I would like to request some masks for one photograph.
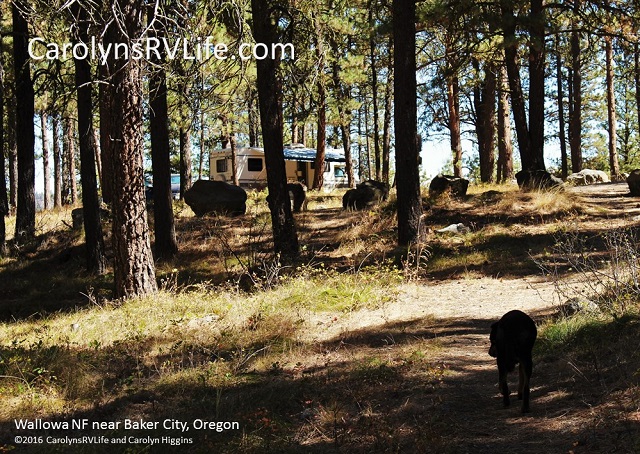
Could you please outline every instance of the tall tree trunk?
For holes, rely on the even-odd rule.
[[[634,44],[634,77],[635,93],[635,97],[637,117],[637,124],[640,129],[640,44],[636,41]]]
[[[164,66],[165,59],[163,54],[161,59],[155,58],[151,61],[155,66],[149,75],[150,119],[150,131],[153,178],[155,254],[158,260],[167,260],[173,258],[178,252],[174,220],[171,185],[170,148],[169,125],[166,77]],[[156,17],[156,31],[150,30],[152,36],[159,38],[163,37],[164,24]],[[151,13],[153,8],[148,8]]]
[[[93,145],[95,152],[95,156],[96,168],[98,176],[98,182],[101,186],[103,180],[102,169],[101,153],[100,146],[100,141],[98,131],[94,124],[93,129]]]
[[[28,4],[21,0],[17,0],[12,3],[14,61],[16,92],[16,106],[17,116],[16,121],[17,151],[18,176],[17,181],[17,205],[15,235],[16,239],[29,239],[35,237],[35,215],[36,211],[35,198],[35,156],[34,147],[35,143],[34,118],[34,91],[30,73],[28,47],[28,24],[21,12],[30,10]]]
[[[256,114],[256,108],[255,106],[256,96],[253,90],[249,88],[248,103],[248,111],[249,133],[249,143],[250,147],[258,147],[258,124],[259,120]]]
[[[365,129],[366,149],[366,167],[368,176],[368,180],[373,178],[372,173],[372,165],[370,140],[369,119],[369,109],[367,103],[365,103],[364,108],[364,125]],[[365,97],[366,100],[366,94]]]
[[[143,145],[142,134],[143,130],[142,101],[140,94],[142,90],[142,78],[139,60],[114,59],[112,55],[109,64],[113,71],[109,86],[113,108],[109,118],[111,126],[113,170],[113,235],[115,298],[128,298],[156,292],[155,269],[151,252],[144,188]],[[142,18],[145,6],[143,0],[115,0],[114,10],[122,17],[115,18],[120,27],[112,23],[107,29],[105,39],[108,46],[122,41],[131,45],[131,41],[141,36],[142,30]]]
[[[318,96],[317,129],[317,139],[316,154],[314,170],[314,177],[312,189],[318,190],[322,189],[324,182],[325,151],[326,145],[326,93],[324,73],[325,66],[324,43],[322,25],[317,13],[314,18],[316,45],[316,63],[318,68],[317,85]]]
[[[66,182],[67,188],[66,194],[67,198],[67,203],[74,205],[77,203],[77,185],[75,159],[75,146],[73,121],[68,115],[63,118],[64,131],[63,148],[64,158],[63,160],[66,164],[66,172],[63,172],[63,189]]]
[[[482,182],[489,183],[494,181],[495,154],[495,137],[496,127],[495,110],[496,80],[495,67],[491,64],[487,63],[485,66],[485,76],[480,85],[474,88],[474,103],[477,117],[476,128],[476,132],[478,143],[480,166],[480,178]],[[477,61],[473,64],[479,72],[479,65]]]
[[[362,144],[363,131],[362,126],[362,112],[363,106],[361,102],[361,105],[358,109],[357,138],[358,136],[358,174],[360,179],[364,178],[365,172],[365,165],[364,167],[365,159],[364,151]]]
[[[112,113],[114,108],[112,96],[112,91],[105,81],[110,80],[110,71],[107,65],[100,65],[99,70],[100,76],[102,83],[99,84],[99,114],[100,144],[102,168],[102,176],[101,185],[103,201],[107,204],[111,204],[113,197],[113,182],[114,178],[113,173],[113,126],[110,122]]]
[[[351,133],[350,129],[351,117],[350,113],[345,111],[345,105],[350,97],[350,88],[343,83],[340,78],[339,65],[336,58],[332,64],[333,85],[337,94],[337,106],[339,122],[339,128],[344,151],[346,164],[347,184],[349,188],[355,188],[353,161],[351,151]],[[332,51],[337,57],[339,50],[336,40],[332,40]]]
[[[16,129],[16,108],[15,89],[14,92],[10,94],[9,102],[7,106],[7,122],[8,126],[7,137],[7,147],[9,179],[9,207],[10,213],[15,213],[17,206],[18,178],[18,167]]]
[[[6,181],[5,161],[4,122],[4,63],[2,38],[0,38],[0,258],[6,254],[6,227],[5,218],[9,213],[9,207]],[[3,20],[3,12],[0,7],[0,24]]]
[[[607,88],[607,102],[608,124],[608,145],[610,169],[612,182],[618,180],[620,174],[617,149],[616,114],[616,109],[614,83],[613,60],[613,52],[612,39],[611,35],[606,35],[605,39],[606,84]]]
[[[378,100],[378,82],[376,54],[376,49],[377,45],[375,39],[376,29],[374,19],[374,2],[370,1],[368,6],[370,35],[369,42],[370,51],[371,79],[370,84],[372,92],[373,126],[373,141],[374,155],[375,177],[377,181],[382,181],[381,164],[381,155],[379,135],[379,123]]]
[[[450,134],[450,143],[453,160],[453,164],[454,176],[458,177],[462,177],[462,155],[461,134],[460,125],[459,102],[459,85],[457,76],[453,74],[446,77],[447,83],[447,98],[449,118],[448,123]]]
[[[48,114],[43,110],[40,114],[42,137],[43,177],[44,183],[43,187],[44,209],[49,210],[51,206],[50,182],[51,178],[50,165],[50,153],[48,135],[48,129],[47,125],[48,121]]]
[[[529,132],[527,122],[526,112],[518,61],[518,44],[516,36],[516,19],[513,10],[513,3],[507,0],[501,0],[501,6],[505,46],[505,62],[507,70],[510,92],[511,90],[511,100],[517,139],[520,156],[523,169],[534,169],[534,161],[531,156],[530,149]]]
[[[390,161],[391,139],[391,125],[393,102],[393,40],[391,36],[388,43],[388,53],[387,80],[385,90],[385,103],[383,125],[382,161],[382,182],[390,184]],[[417,152],[420,153],[420,146]]]
[[[98,186],[95,161],[96,152],[94,142],[92,85],[91,66],[88,60],[74,58],[75,68],[75,80],[77,96],[78,130],[80,154],[80,166],[82,190],[82,202],[86,249],[86,265],[89,272],[97,274],[104,274],[106,265],[103,236],[98,195]],[[78,3],[74,3],[71,7],[77,30],[76,42],[89,43],[88,30],[88,11]]]
[[[393,33],[395,46],[394,53],[394,71],[395,75],[394,84],[395,112],[394,117],[396,145],[397,216],[398,214],[398,243],[402,246],[407,246],[419,240],[420,221],[422,214],[417,142],[417,107],[416,94],[417,90],[416,73],[416,15],[416,5],[414,0],[393,0]]]
[[[190,127],[180,127],[179,134],[180,178],[180,198],[183,199],[185,194],[191,187],[192,171],[191,173],[192,161]]]
[[[581,44],[580,33],[577,29],[577,24],[572,24],[571,41],[571,94],[569,103],[570,107],[569,129],[571,166],[572,173],[576,173],[582,170],[582,123],[581,119],[582,113],[582,81]],[[574,12],[576,15],[580,13],[581,0],[574,0]]]
[[[268,188],[268,201],[271,214],[274,243],[274,250],[286,261],[291,261],[299,255],[299,244],[288,192],[286,187],[287,183],[283,150],[283,138],[282,83],[277,74],[279,60],[275,59],[257,60],[257,83],[267,176]],[[274,16],[278,10],[274,0],[251,0],[253,23],[253,34],[256,41],[270,46],[278,40],[277,28],[278,18]]]
[[[203,178],[204,174],[205,149],[204,145],[205,141],[205,128],[204,124],[205,120],[204,110],[202,106],[200,106],[200,146],[198,173],[198,178],[199,180]]]
[[[545,18],[543,6],[543,0],[531,0],[530,28],[529,26],[530,40],[529,69],[529,119],[530,151],[533,169],[545,170],[544,155],[544,124],[545,102]]]
[[[509,97],[509,90],[506,70],[504,66],[500,67],[500,86],[498,104],[498,149],[497,182],[504,183],[514,177],[513,161],[512,156],[513,154],[511,136]]]
[[[562,64],[562,58],[560,50],[560,39],[558,35],[556,39],[556,71],[557,93],[558,114],[559,132],[559,137],[561,156],[561,174],[563,179],[566,179],[568,175],[568,161],[566,141],[565,126],[563,81]]]
[[[60,144],[60,125],[59,116],[57,113],[52,116],[53,144],[54,181],[54,208],[62,208],[63,191],[62,184],[62,167],[63,163],[62,154],[62,150]]]
[[[232,181],[235,186],[239,186],[238,172],[237,165],[237,146],[236,137],[235,133],[231,133],[229,142],[231,151],[232,171]]]

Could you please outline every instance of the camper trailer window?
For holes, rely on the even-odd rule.
[[[219,159],[217,160],[216,161],[216,172],[219,173],[226,173],[227,171],[227,159]]]
[[[248,158],[247,164],[248,170],[249,171],[262,171],[263,169],[263,162],[261,158]]]
[[[334,169],[334,176],[337,178],[341,178],[346,176],[345,169],[346,168],[342,167],[336,166]]]

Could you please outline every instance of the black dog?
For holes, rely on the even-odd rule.
[[[534,321],[526,314],[518,310],[514,310],[505,314],[499,321],[492,324],[490,337],[491,345],[489,351],[490,356],[497,358],[497,363],[499,375],[499,388],[503,396],[504,407],[510,406],[510,394],[507,383],[507,374],[515,369],[515,365],[519,362],[519,376],[518,399],[523,400],[522,407],[522,413],[529,412],[530,386],[530,378],[532,374],[532,349],[537,336],[537,331]]]

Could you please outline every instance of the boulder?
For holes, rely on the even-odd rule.
[[[436,196],[444,193],[449,191],[452,196],[463,197],[466,195],[469,183],[469,180],[459,177],[448,175],[439,174],[431,180],[429,188],[429,192],[431,196]]]
[[[632,196],[640,196],[640,169],[635,169],[630,172],[629,176],[627,177],[626,181],[629,187],[631,197]]]
[[[577,172],[572,174],[567,177],[567,183],[577,186],[588,185],[599,183],[606,183],[610,182],[609,176],[605,172],[598,170],[586,169],[581,170],[583,171]]]
[[[380,182],[373,180],[367,180],[357,185],[355,189],[348,190],[343,197],[343,209],[357,210],[364,209],[373,206],[382,201],[386,201],[388,199],[389,191],[389,186],[385,183]]]
[[[240,215],[246,213],[246,206],[247,194],[243,188],[220,181],[208,180],[198,180],[193,185],[184,195],[185,202],[194,212],[198,217],[208,213],[212,213],[234,215]]]
[[[594,302],[588,299],[581,297],[574,297],[566,301],[565,304],[561,305],[559,309],[561,314],[567,317],[573,316],[578,313],[596,313],[600,312],[599,306]]]
[[[519,188],[524,191],[533,190],[543,190],[555,188],[560,188],[563,186],[563,182],[560,178],[556,177],[544,170],[522,170],[515,174]]]
[[[292,208],[294,212],[299,212],[307,209],[307,205],[306,196],[307,189],[305,185],[298,182],[288,183],[287,188],[292,204]]]

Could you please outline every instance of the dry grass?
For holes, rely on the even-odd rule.
[[[522,275],[539,274],[530,257],[544,253],[566,221],[578,222],[589,211],[571,194],[521,193],[510,188],[473,188],[465,200],[441,199],[425,205],[425,225],[431,232],[411,274],[396,267],[394,201],[364,212],[340,212],[342,193],[310,193],[310,212],[297,214],[305,258],[292,268],[281,267],[269,257],[269,218],[263,193],[250,193],[249,216],[234,218],[195,218],[187,207],[176,205],[181,253],[176,260],[157,268],[163,290],[152,297],[116,303],[108,298],[111,276],[96,279],[82,273],[81,238],[67,229],[69,212],[39,215],[39,232],[50,232],[38,244],[0,262],[0,285],[16,315],[0,324],[0,423],[22,417],[52,419],[83,417],[98,420],[193,418],[242,422],[242,433],[196,434],[192,452],[328,452],[457,452],[450,439],[457,429],[440,418],[447,414],[446,383],[455,373],[439,360],[446,345],[433,334],[438,320],[426,316],[407,325],[342,332],[337,338],[315,340],[322,326],[360,317],[369,310],[389,305],[398,298],[398,287],[406,278]],[[637,411],[637,354],[624,355],[624,345],[633,345],[638,326],[637,317],[631,314],[619,318],[544,325],[538,354],[553,362],[563,354],[598,386],[604,369],[617,379],[606,391],[620,390],[636,399],[624,409],[632,420]],[[432,231],[455,222],[463,222],[472,229],[463,235],[439,235]],[[241,290],[240,275],[255,272],[251,294]],[[621,334],[603,346],[608,330],[622,327]],[[60,262],[54,257],[67,250],[75,251],[68,262]],[[106,447],[90,446],[74,452],[109,452]],[[11,444],[7,432],[0,432],[0,447]]]

